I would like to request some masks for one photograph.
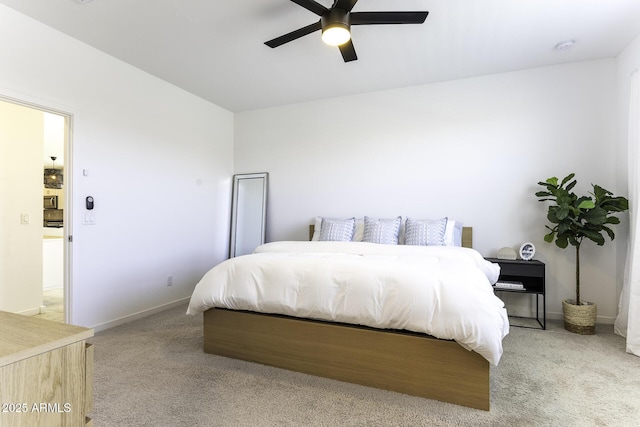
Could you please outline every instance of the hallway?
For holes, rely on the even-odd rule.
[[[43,292],[43,306],[46,307],[44,313],[38,314],[32,317],[35,317],[51,321],[64,322],[64,314],[63,291],[63,287],[58,287],[54,288],[46,288]]]

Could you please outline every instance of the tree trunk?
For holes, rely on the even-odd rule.
[[[580,258],[579,253],[580,249],[580,245],[576,246],[576,303],[579,307],[581,305],[580,298]]]

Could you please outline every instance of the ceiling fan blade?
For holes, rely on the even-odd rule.
[[[337,1],[333,7],[334,8],[345,10],[346,12],[350,12],[353,8],[357,2],[359,0],[337,0]]]
[[[321,29],[321,25],[320,21],[312,24],[301,28],[266,42],[265,43],[268,47],[274,48],[297,39],[304,36]]]
[[[328,9],[324,6],[318,3],[313,0],[290,0],[293,2],[314,13],[319,16],[325,13]]]
[[[425,21],[429,12],[424,11],[424,12],[415,11],[413,12],[354,12],[350,14],[351,25],[366,25],[389,24],[420,24]]]
[[[357,60],[357,56],[355,50],[352,40],[349,40],[349,41],[339,46],[340,51],[344,60],[344,62],[348,62]]]

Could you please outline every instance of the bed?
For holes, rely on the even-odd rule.
[[[471,249],[472,229],[464,227],[461,240],[465,248],[431,249],[444,255],[422,254],[422,249],[399,245],[396,249],[369,243],[335,242],[276,242],[261,246],[254,253],[223,262],[207,273],[195,288],[188,310],[189,314],[203,313],[205,352],[334,379],[403,393],[485,410],[490,408],[490,364],[497,364],[502,353],[501,340],[508,332],[508,323],[503,303],[492,294],[491,281],[497,279],[498,271]],[[445,312],[451,308],[441,301],[450,300],[455,307],[470,294],[478,294],[479,305],[461,309],[470,315],[489,320],[490,333],[482,332],[481,343],[467,341],[465,337],[445,338],[453,330],[466,332],[478,329],[473,320],[464,319],[459,322],[437,322],[432,318],[427,322],[403,319],[397,312],[425,313],[418,296],[403,295],[395,286],[404,287],[395,278],[402,276],[412,280],[416,256],[421,260],[419,269],[437,266],[454,271],[453,278],[437,279],[445,284],[435,292],[449,295],[431,308]],[[351,262],[365,281],[376,281],[390,267],[394,285],[386,284],[371,297],[360,293]],[[474,268],[453,268],[454,252],[464,252],[464,263],[479,264],[491,271],[486,273]],[[327,292],[332,302],[326,315],[309,296]],[[462,282],[479,281],[480,285],[473,285],[460,294],[455,294],[451,280]],[[242,282],[256,282],[243,291],[232,290],[228,285],[235,276]],[[298,282],[294,290],[261,285],[261,283]],[[308,272],[316,269],[328,274],[321,279],[310,278]],[[362,321],[362,311],[376,313],[377,319]],[[347,306],[355,309],[356,315],[340,311]],[[285,258],[286,268],[272,267],[283,262]],[[387,307],[388,301],[398,300],[398,304]],[[320,282],[320,289],[310,286],[315,281]],[[291,301],[290,307],[279,300]],[[432,330],[423,330],[425,322]],[[338,283],[330,282],[335,277],[339,277]],[[253,301],[254,296],[260,298],[260,302]]]

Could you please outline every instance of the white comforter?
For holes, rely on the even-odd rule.
[[[509,330],[507,315],[502,301],[495,296],[491,286],[498,278],[500,267],[487,261],[474,249],[455,247],[394,246],[359,242],[273,242],[258,247],[254,254],[237,257],[223,262],[206,273],[194,290],[187,313],[196,314],[213,307],[269,313],[363,325],[377,328],[400,329],[428,334],[443,339],[453,339],[466,348],[477,352],[496,366],[502,354],[502,340]]]

